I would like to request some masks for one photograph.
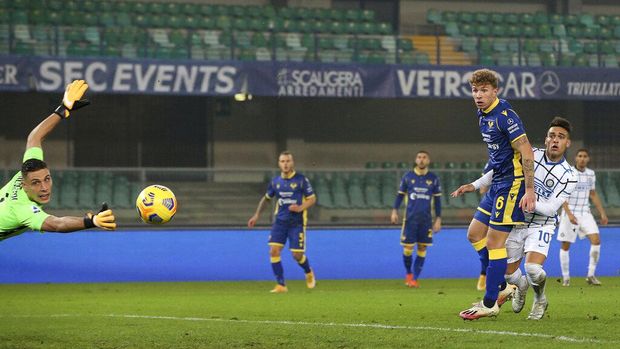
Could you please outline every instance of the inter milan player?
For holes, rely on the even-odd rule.
[[[590,157],[587,149],[580,149],[577,153],[575,159],[576,160],[574,169],[578,178],[578,183],[576,189],[572,194],[567,202],[564,203],[557,240],[561,242],[560,256],[560,260],[563,279],[562,286],[570,286],[569,257],[569,249],[571,244],[575,242],[577,235],[581,238],[587,236],[590,242],[589,261],[586,282],[591,285],[600,287],[601,283],[595,276],[595,272],[600,256],[601,241],[598,227],[590,210],[590,204],[589,200],[591,200],[600,215],[600,224],[605,225],[609,222],[605,211],[595,189],[596,177],[594,171],[587,167]]]
[[[507,287],[504,279],[507,263],[506,241],[510,232],[515,225],[524,224],[524,211],[533,212],[535,208],[536,197],[534,191],[534,155],[521,120],[507,101],[497,97],[499,82],[496,72],[486,69],[481,69],[474,72],[469,80],[474,101],[478,109],[479,126],[483,140],[487,146],[489,157],[489,169],[493,170],[492,184],[480,203],[468,230],[468,238],[485,264],[488,259],[485,296],[482,301],[459,313],[460,317],[466,320],[473,320],[478,318],[498,315],[500,305],[510,298],[516,287],[511,285]]]
[[[276,278],[277,284],[270,292],[275,293],[286,293],[288,289],[285,283],[283,267],[281,261],[281,252],[288,239],[290,249],[294,258],[305,272],[306,284],[308,288],[314,288],[316,284],[314,273],[305,254],[306,244],[307,209],[316,204],[316,197],[312,187],[307,177],[295,171],[293,156],[290,152],[284,151],[279,156],[278,163],[281,174],[271,179],[268,185],[266,195],[260,200],[256,212],[249,220],[247,224],[249,228],[254,228],[261,212],[268,201],[275,197],[277,199],[275,211],[275,218],[273,223],[269,240],[271,265]]]
[[[428,152],[421,150],[416,155],[416,166],[413,171],[409,171],[402,177],[391,215],[391,223],[398,224],[398,211],[404,198],[406,203],[406,212],[403,218],[400,242],[403,247],[403,256],[406,273],[405,286],[419,288],[417,281],[421,273],[427,255],[427,247],[432,245],[432,235],[441,229],[441,188],[438,176],[429,171],[430,157]],[[434,200],[435,222],[432,222],[431,205]],[[417,249],[415,262],[413,262],[413,248],[417,243]]]
[[[116,227],[115,218],[111,210],[105,205],[99,213],[95,214],[89,212],[83,217],[74,217],[70,216],[56,217],[45,212],[42,207],[51,200],[53,183],[51,174],[49,169],[44,161],[42,143],[46,136],[60,123],[76,110],[90,103],[82,98],[89,86],[82,80],[75,80],[67,86],[60,106],[50,115],[38,124],[28,135],[21,171],[15,174],[7,184],[0,189],[0,241],[16,236],[28,230],[65,233],[96,227],[113,231]]]

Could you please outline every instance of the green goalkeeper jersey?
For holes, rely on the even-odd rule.
[[[29,199],[22,187],[22,174],[18,171],[9,182],[0,189],[0,241],[20,234],[27,230],[36,230],[40,231],[44,221],[49,215],[43,211],[42,206],[38,203]],[[30,147],[24,154],[23,161],[34,158],[35,159],[43,160],[43,152],[41,148],[37,147]]]

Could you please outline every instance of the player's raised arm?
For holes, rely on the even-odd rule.
[[[536,202],[536,198],[534,190],[534,154],[530,142],[525,134],[512,143],[512,147],[516,150],[520,152],[525,184],[525,193],[520,202],[519,205],[524,211],[530,212],[534,212]]]
[[[34,147],[41,147],[42,142],[45,138],[58,124],[63,119],[69,117],[69,112],[83,107],[89,104],[89,101],[82,98],[89,86],[82,80],[76,80],[67,85],[67,86],[60,105],[55,110],[55,111],[40,123],[31,131],[27,139],[26,149]]]

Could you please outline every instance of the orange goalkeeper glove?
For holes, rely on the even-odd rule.
[[[98,227],[107,230],[115,230],[116,228],[115,217],[111,209],[109,209],[107,203],[104,202],[99,212],[96,214],[89,212],[84,216],[84,222],[85,228],[89,228]]]
[[[70,111],[76,110],[86,106],[90,104],[90,101],[82,98],[88,88],[88,84],[83,80],[74,80],[73,82],[67,85],[63,98],[60,105],[53,111],[62,118],[68,118],[70,114]]]

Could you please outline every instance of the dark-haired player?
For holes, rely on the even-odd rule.
[[[87,100],[80,99],[89,87],[83,80],[76,80],[69,84],[66,89],[61,104],[54,112],[35,127],[28,136],[21,171],[14,175],[10,181],[0,190],[0,241],[20,234],[27,230],[66,233],[96,227],[111,230],[116,228],[115,217],[106,204],[98,214],[88,213],[83,217],[76,217],[70,216],[58,217],[48,214],[43,210],[43,206],[49,202],[52,194],[53,181],[49,169],[43,159],[42,141],[61,121],[69,117],[71,111],[78,109],[88,104]]]

